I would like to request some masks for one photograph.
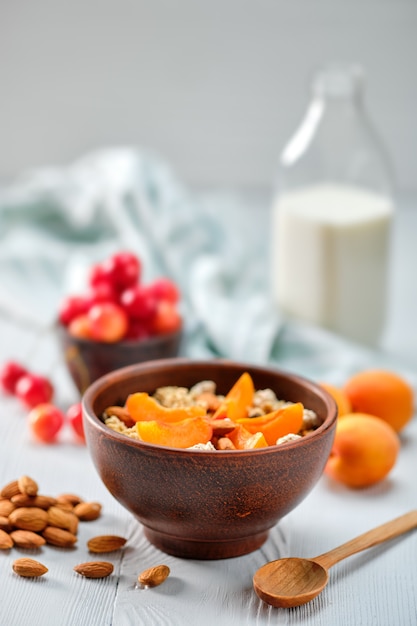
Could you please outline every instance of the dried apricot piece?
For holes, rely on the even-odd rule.
[[[226,417],[234,421],[247,416],[248,407],[252,406],[255,390],[252,378],[248,372],[244,372],[235,383],[226,395],[224,401],[217,410],[213,417]]]
[[[147,393],[143,392],[137,392],[129,395],[125,403],[125,407],[131,417],[135,422],[142,421],[151,421],[158,420],[168,423],[179,422],[189,418],[205,416],[206,412],[202,406],[194,405],[189,407],[173,408],[168,408],[163,406]]]
[[[252,434],[259,432],[263,432],[268,445],[274,445],[278,438],[282,437],[290,433],[298,433],[302,427],[304,407],[302,403],[294,403],[283,407],[265,415],[255,418],[244,418],[236,421]]]
[[[247,439],[244,444],[244,449],[256,449],[261,448],[268,447],[268,444],[264,435],[262,432],[257,432]]]
[[[262,432],[252,433],[249,431],[242,425],[238,424],[234,430],[230,433],[227,436],[232,442],[236,449],[241,450],[258,448],[267,447],[268,444]]]
[[[172,423],[166,423],[156,420],[136,421],[136,429],[141,440],[153,444],[178,448],[188,448],[199,443],[207,443],[212,438],[212,428],[208,422],[204,417],[195,417]]]

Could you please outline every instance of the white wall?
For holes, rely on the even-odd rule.
[[[183,180],[192,184],[269,185],[281,146],[298,123],[306,103],[311,73],[321,64],[333,59],[360,61],[368,73],[368,104],[394,157],[401,188],[417,189],[417,1],[409,0],[0,0],[0,176],[13,176],[26,168],[71,161],[91,150],[106,146],[131,144],[150,148],[169,160]]]

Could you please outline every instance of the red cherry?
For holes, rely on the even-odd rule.
[[[30,373],[28,373],[21,377],[20,377],[16,385],[16,396],[25,404],[30,407],[36,406],[38,404],[48,402],[52,399],[54,391],[53,387],[49,379],[43,376]]]
[[[87,297],[88,303],[89,304],[88,308],[100,302],[118,302],[118,294],[117,292],[110,282],[105,282],[103,281],[92,287],[90,292]]]
[[[165,300],[171,302],[175,304],[179,301],[180,295],[179,289],[173,281],[167,278],[162,277],[153,281],[148,287],[151,294],[154,295],[157,300]]]
[[[141,264],[138,257],[133,253],[126,251],[115,253],[105,264],[107,267],[111,267],[114,279],[114,283],[120,292],[121,291],[138,283],[140,280],[141,268]]]
[[[65,326],[69,325],[72,320],[76,317],[84,313],[86,313],[90,305],[88,298],[84,296],[67,296],[62,302],[59,308],[58,313],[58,317],[60,322]]]
[[[26,369],[18,363],[14,361],[7,361],[2,367],[0,371],[0,384],[3,390],[7,393],[15,395],[16,390],[16,384],[20,378],[28,373]]]
[[[182,324],[182,319],[174,303],[166,301],[159,301],[155,316],[152,321],[152,329],[155,334],[163,334],[175,332],[181,328]]]
[[[92,335],[90,319],[87,313],[81,315],[77,317],[72,320],[68,327],[68,333],[74,337],[92,340]]]
[[[132,340],[141,340],[146,338],[151,335],[151,330],[148,323],[143,320],[135,319],[131,318],[129,321],[129,326],[126,334],[125,339]]]
[[[113,282],[112,278],[109,273],[106,269],[103,264],[99,263],[94,265],[91,267],[88,279],[88,284],[92,287],[97,287],[104,283],[109,285],[113,287]]]
[[[41,403],[34,407],[30,412],[28,416],[29,426],[36,438],[45,443],[53,443],[57,438],[57,436],[63,425],[65,419],[63,413],[55,406],[49,403]]]
[[[156,312],[157,304],[155,296],[149,291],[148,287],[141,285],[137,285],[125,290],[120,297],[120,303],[130,318],[134,319],[147,320],[154,316]]]
[[[81,440],[85,441],[85,437],[83,424],[82,413],[82,407],[81,403],[77,403],[70,406],[66,412],[66,416],[69,423],[75,433]]]
[[[19,378],[16,385],[16,395],[24,404],[30,408],[34,407],[39,404],[50,402],[53,396],[53,387],[50,381],[45,377],[33,374],[26,374]]]
[[[128,327],[128,316],[122,307],[114,303],[106,302],[96,304],[88,311],[88,315],[90,326],[91,336],[93,340],[113,343],[121,340],[126,334]]]

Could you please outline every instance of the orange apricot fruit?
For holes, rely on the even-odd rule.
[[[343,388],[335,386],[326,382],[321,382],[320,385],[323,388],[332,396],[336,403],[338,410],[338,417],[341,417],[353,411],[350,400]]]
[[[381,418],[387,422],[398,432],[410,421],[414,412],[414,398],[413,389],[403,377],[389,371],[375,369],[360,372],[349,378],[344,386],[344,391],[349,399],[352,407],[352,411],[366,413]]]
[[[302,426],[304,408],[301,403],[294,403],[283,407],[277,410],[262,416],[254,418],[244,418],[236,421],[250,432],[254,434],[259,431],[264,435],[268,445],[275,445],[277,439],[291,433],[297,434],[300,430]]]
[[[209,442],[212,436],[212,428],[204,417],[195,417],[186,419],[182,421],[173,423],[165,423],[154,420],[140,421],[136,422],[136,430],[141,440],[148,443],[177,448],[188,448],[200,443],[205,443]]]
[[[248,409],[252,404],[255,391],[252,378],[248,372],[244,372],[235,383],[226,395],[224,400],[216,411],[213,417],[216,418],[222,416],[226,417],[234,421],[247,416]]]
[[[264,436],[261,432],[252,433],[245,428],[242,424],[238,424],[234,430],[226,436],[228,437],[232,442],[236,449],[240,450],[260,448],[267,447],[268,444]]]
[[[362,488],[370,486],[384,479],[395,465],[400,449],[400,442],[398,434],[387,422],[375,416],[362,413],[349,413],[337,422],[335,437],[331,453],[325,468],[325,473],[335,480],[351,488]]]
[[[152,397],[144,392],[137,392],[129,395],[126,401],[125,407],[130,416],[135,422],[142,421],[150,421],[157,420],[169,423],[182,421],[188,418],[206,416],[206,410],[201,406],[197,405],[193,405],[189,407],[175,408],[168,408],[163,406]]]

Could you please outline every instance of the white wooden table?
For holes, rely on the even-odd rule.
[[[69,432],[64,433],[60,444],[49,446],[34,443],[27,428],[25,411],[15,399],[1,395],[0,426],[0,486],[26,473],[37,481],[42,493],[55,496],[63,492],[77,492],[85,499],[100,501],[104,508],[98,521],[81,523],[76,548],[69,550],[46,546],[33,554],[16,548],[0,552],[0,626],[84,625],[189,626],[214,624],[224,626],[287,624],[327,626],[415,626],[417,622],[417,531],[343,561],[330,571],[330,583],[321,595],[308,605],[290,610],[274,609],[259,601],[252,588],[252,575],[262,564],[281,556],[315,556],[365,531],[417,506],[416,456],[417,450],[417,418],[403,432],[401,456],[387,481],[366,490],[352,491],[336,485],[323,477],[308,498],[277,525],[262,548],[250,555],[223,561],[181,560],[164,554],[148,544],[138,523],[109,495],[98,477],[85,446],[75,444]],[[66,406],[77,400],[77,395],[62,364],[53,334],[38,338],[35,333],[8,319],[0,318],[0,362],[13,357],[25,361],[27,366],[53,377],[57,392],[56,403]],[[73,572],[74,565],[93,559],[86,546],[87,539],[98,534],[119,534],[129,539],[124,550],[103,557],[114,564],[114,572],[109,578],[98,580],[84,579]],[[400,255],[396,260],[396,295],[406,293],[415,269],[405,261],[412,244],[410,229],[417,220],[411,211],[402,219]],[[398,311],[392,323],[391,342],[404,347],[404,355],[413,368],[411,349],[416,325],[409,312]],[[169,565],[172,573],[164,584],[154,589],[139,589],[136,584],[137,576],[144,568],[161,563]],[[12,572],[12,561],[23,556],[35,557],[50,569],[41,579],[22,579]],[[413,306],[417,305],[414,289]]]

